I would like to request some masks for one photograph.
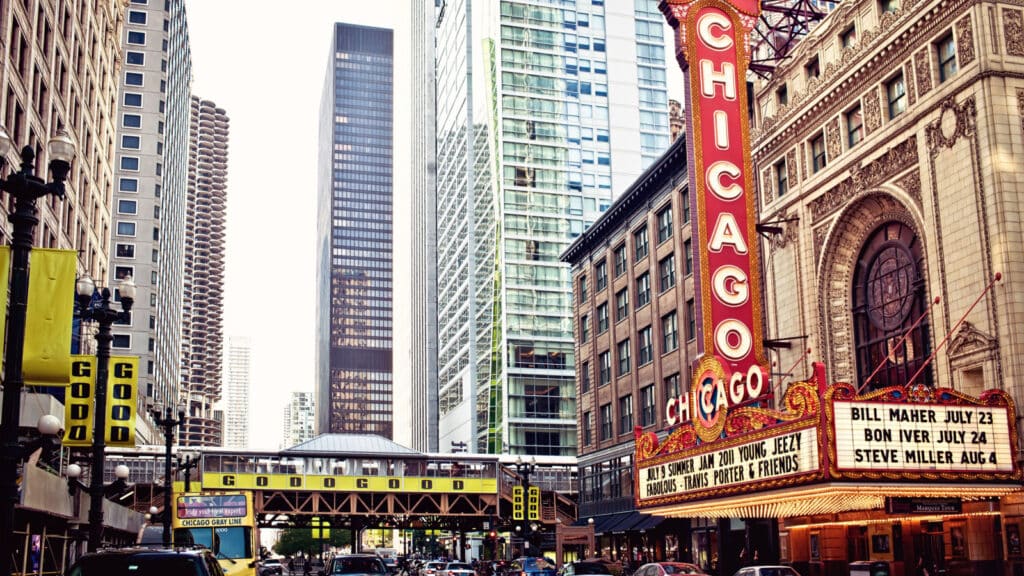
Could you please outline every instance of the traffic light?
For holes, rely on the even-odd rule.
[[[493,541],[497,539],[497,534],[496,530],[491,530],[488,534],[488,538]]]
[[[513,486],[512,491],[512,497],[513,519],[516,520],[524,520],[524,490],[522,486]]]
[[[528,520],[540,520],[540,488],[536,486],[530,486],[528,492],[528,500],[527,504]]]

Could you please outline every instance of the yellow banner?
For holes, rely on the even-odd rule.
[[[203,490],[214,489],[265,490],[304,490],[350,492],[396,492],[429,493],[497,494],[497,478],[388,477],[382,476],[348,476],[280,474],[228,473],[203,472],[202,477],[202,486]]]
[[[30,276],[26,316],[26,327],[24,339],[23,376],[26,385],[47,386],[67,386],[70,380],[72,321],[74,302],[75,270],[77,251],[34,248],[30,255]]]
[[[7,304],[9,282],[10,266],[10,246],[0,246],[0,350],[4,350],[5,340],[6,321],[4,319],[8,305]]]
[[[71,382],[65,397],[65,417],[64,422],[65,434],[62,442],[63,446],[74,447],[92,446],[93,436],[93,392],[95,385],[96,357],[89,355],[74,355],[70,364],[71,368]]]
[[[107,406],[105,433],[106,444],[110,446],[120,446],[135,447],[135,434],[138,376],[138,357],[111,356],[109,365],[106,400]]]
[[[513,517],[514,520],[524,520],[524,490],[522,486],[512,486],[512,493]]]

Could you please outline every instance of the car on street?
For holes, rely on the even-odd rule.
[[[212,551],[204,548],[184,549],[170,549],[126,548],[120,549],[103,550],[87,554],[78,559],[67,572],[67,576],[196,576],[225,576]]]
[[[735,573],[734,576],[801,576],[798,572],[791,567],[787,566],[769,566],[753,566],[742,568]]]
[[[476,572],[471,565],[463,562],[448,562],[441,571],[441,576],[476,576]]]
[[[440,576],[439,571],[443,569],[446,563],[438,561],[430,561],[423,565],[420,571],[420,576]]]
[[[556,576],[556,568],[554,564],[542,557],[522,557],[514,560],[511,565],[507,570],[507,576]]]
[[[272,558],[267,558],[260,563],[257,574],[260,576],[269,576],[273,575],[280,576],[283,574],[284,569],[280,559]]]
[[[380,576],[387,575],[388,570],[382,559],[376,555],[364,554],[347,554],[333,557],[328,564],[326,570],[318,573],[323,576],[344,575],[356,576],[354,575]]]
[[[707,575],[699,566],[694,564],[681,562],[655,562],[642,565],[633,572],[633,576],[662,576],[685,575]]]
[[[566,563],[559,572],[559,576],[619,576],[621,573],[621,565],[617,570],[613,568],[612,563],[595,560],[583,560]]]

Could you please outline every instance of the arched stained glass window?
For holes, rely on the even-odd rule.
[[[923,269],[923,253],[921,243],[914,230],[900,222],[890,221],[879,226],[869,237],[861,249],[854,278],[853,294],[858,384],[868,390],[909,383],[931,353],[929,332],[930,322],[927,316],[927,302]],[[933,384],[931,367],[922,371],[915,379],[916,383]]]

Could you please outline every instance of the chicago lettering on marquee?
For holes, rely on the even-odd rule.
[[[756,0],[726,3],[720,0],[664,0],[660,5],[677,34],[677,55],[686,78],[689,176],[692,206],[696,257],[695,284],[699,287],[696,306],[698,356],[688,397],[671,399],[666,407],[667,423],[673,425],[693,419],[700,437],[710,440],[720,435],[728,408],[762,397],[770,390],[763,350],[760,303],[761,283],[755,224],[754,185],[750,151],[745,77],[749,58],[749,35],[761,7]]]
[[[306,490],[352,492],[395,492],[440,493],[451,492],[469,494],[497,494],[497,480],[493,478],[404,477],[372,476],[347,476],[294,474],[216,473],[204,472],[202,479],[203,489],[237,489]]]

